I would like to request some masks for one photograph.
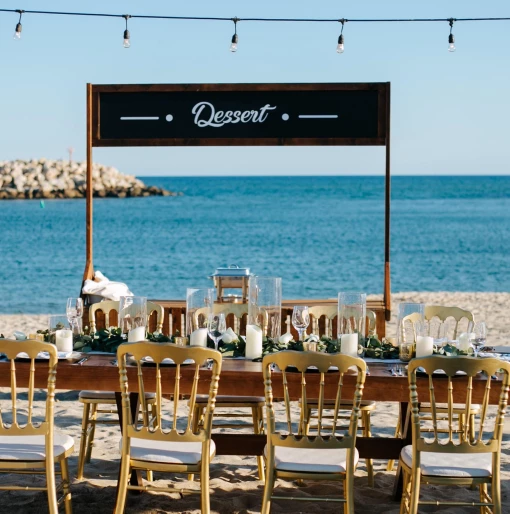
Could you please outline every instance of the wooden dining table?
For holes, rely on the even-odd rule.
[[[59,361],[56,380],[56,389],[75,390],[89,389],[120,392],[119,375],[114,355],[90,355],[87,361],[81,364]],[[248,360],[223,358],[218,394],[240,396],[264,396],[264,387],[262,375],[262,363]],[[406,420],[409,400],[408,376],[393,376],[384,360],[380,363],[370,364],[370,375],[366,377],[362,399],[383,402],[397,402],[400,406],[402,419]],[[401,437],[356,437],[356,445],[361,459],[398,459],[402,448],[411,442],[411,430],[405,422]],[[212,437],[216,445],[216,455],[238,455],[249,456],[262,455],[267,436],[242,433],[213,433]],[[301,399],[301,373],[287,373],[290,398],[296,400]],[[161,367],[163,392],[172,393],[176,367]],[[335,398],[339,375],[333,372],[325,375],[325,398]],[[481,373],[473,382],[473,403],[482,403],[486,379]],[[180,391],[191,390],[194,367],[181,366]],[[455,377],[456,386],[453,391],[453,400],[460,403],[464,401],[467,383],[467,377]],[[309,373],[307,380],[307,397],[319,397],[319,373]],[[30,363],[16,363],[18,388],[28,384]],[[448,380],[435,380],[435,396],[437,402],[447,402],[447,386]],[[354,396],[356,377],[355,372],[344,376],[344,397]],[[46,366],[36,366],[35,387],[46,388],[48,376]],[[10,386],[9,362],[0,362],[0,387]],[[145,390],[150,391],[155,385],[156,367],[144,369]],[[198,392],[206,394],[209,390],[211,371],[203,368]],[[420,397],[428,397],[428,379],[418,378],[418,392]],[[137,367],[128,365],[128,381],[134,385],[137,381]],[[499,388],[493,387],[490,393],[490,404],[497,404],[499,400]],[[273,384],[273,394],[275,398],[283,398],[283,391],[276,380]],[[394,496],[399,498],[401,490],[398,478],[395,483]]]

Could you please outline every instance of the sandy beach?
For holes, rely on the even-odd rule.
[[[115,426],[99,426],[96,430],[95,446],[91,463],[85,466],[85,479],[79,482],[74,479],[72,484],[73,508],[75,513],[93,514],[113,511],[116,483],[119,461],[119,429]],[[211,466],[211,511],[219,514],[260,512],[263,485],[258,479],[255,458],[222,456],[214,459]],[[485,319],[489,328],[488,344],[503,345],[510,341],[510,330],[505,323],[505,311],[510,302],[510,294],[506,293],[398,293],[393,296],[393,318],[387,327],[387,335],[394,335],[397,304],[402,301],[420,301],[429,304],[456,305],[472,311],[477,319]],[[392,501],[392,491],[395,472],[386,472],[386,461],[374,461],[375,488],[368,487],[364,462],[360,461],[356,474],[355,487],[356,512],[386,513],[395,514],[399,512],[399,503]],[[129,495],[126,512],[143,514],[156,513],[199,513],[199,497],[146,493],[141,495]],[[77,391],[57,391],[56,422],[59,429],[73,437],[75,441],[75,451],[70,462],[72,475],[76,472],[82,410]],[[44,493],[0,492],[0,511],[12,513],[46,512]],[[28,333],[46,326],[46,315],[0,315],[0,333],[10,338],[14,329]],[[302,496],[330,493],[338,486],[320,482],[307,482],[303,485],[282,481],[278,483],[279,495]],[[397,404],[381,403],[373,416],[373,432],[378,435],[392,435],[397,417]],[[332,512],[340,512],[337,504],[274,501],[272,512]],[[503,444],[502,467],[503,512],[510,512],[510,427],[507,422]],[[470,498],[477,501],[477,492],[461,487],[440,489],[424,487],[424,497],[463,500]],[[185,475],[169,476],[155,474],[156,479],[166,484],[173,478],[183,487],[192,486]],[[451,507],[439,511],[450,513],[479,512],[461,507]],[[436,512],[436,507],[425,507],[421,512]],[[11,479],[8,475],[0,479],[3,483]],[[36,476],[34,484],[41,479]],[[2,390],[0,398],[5,398]]]

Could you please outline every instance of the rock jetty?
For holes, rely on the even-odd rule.
[[[41,159],[26,161],[21,160],[9,161],[0,161],[0,199],[42,199],[65,198],[83,198],[86,193],[86,161],[80,162],[58,160]],[[122,174],[116,168],[94,163],[92,172],[93,180],[93,197],[119,197],[175,196],[177,194],[154,186],[148,186],[136,177]]]

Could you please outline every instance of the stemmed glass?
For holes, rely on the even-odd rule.
[[[225,317],[223,313],[217,314],[210,314],[208,318],[208,333],[209,337],[213,340],[216,350],[218,350],[219,341],[227,330]]]
[[[475,336],[474,340],[471,340],[471,344],[473,345],[474,349],[474,356],[477,357],[480,348],[486,345],[486,340],[487,330],[485,321],[481,321],[474,324],[474,332]]]
[[[308,326],[310,322],[309,311],[308,306],[294,306],[293,310],[292,319],[292,324],[294,328],[298,331],[299,337],[300,342],[303,337],[303,333],[305,333]]]
[[[80,327],[80,320],[83,315],[83,302],[82,298],[67,298],[66,313],[67,317],[72,329],[76,328],[78,332],[81,332]]]

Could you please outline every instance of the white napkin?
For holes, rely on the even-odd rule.
[[[111,281],[99,271],[95,271],[95,280],[85,280],[82,290],[83,294],[93,294],[101,296],[109,300],[119,301],[121,296],[133,296],[133,293],[130,291],[125,283],[115,282]]]
[[[164,358],[160,364],[176,364],[173,360],[169,358]],[[148,356],[147,356],[142,359],[142,361],[147,363],[151,363],[155,362],[152,357]],[[196,362],[192,359],[187,359],[181,364],[188,364]]]
[[[58,359],[65,359],[70,357],[73,353],[74,352],[58,352]],[[50,355],[49,357],[49,352],[39,352],[36,357],[38,359],[48,359],[49,361]],[[17,356],[17,358],[29,359],[31,357],[25,352],[20,352]]]
[[[229,327],[226,331],[222,336],[222,341],[225,343],[230,343],[238,339],[238,337],[235,333],[232,328]]]

